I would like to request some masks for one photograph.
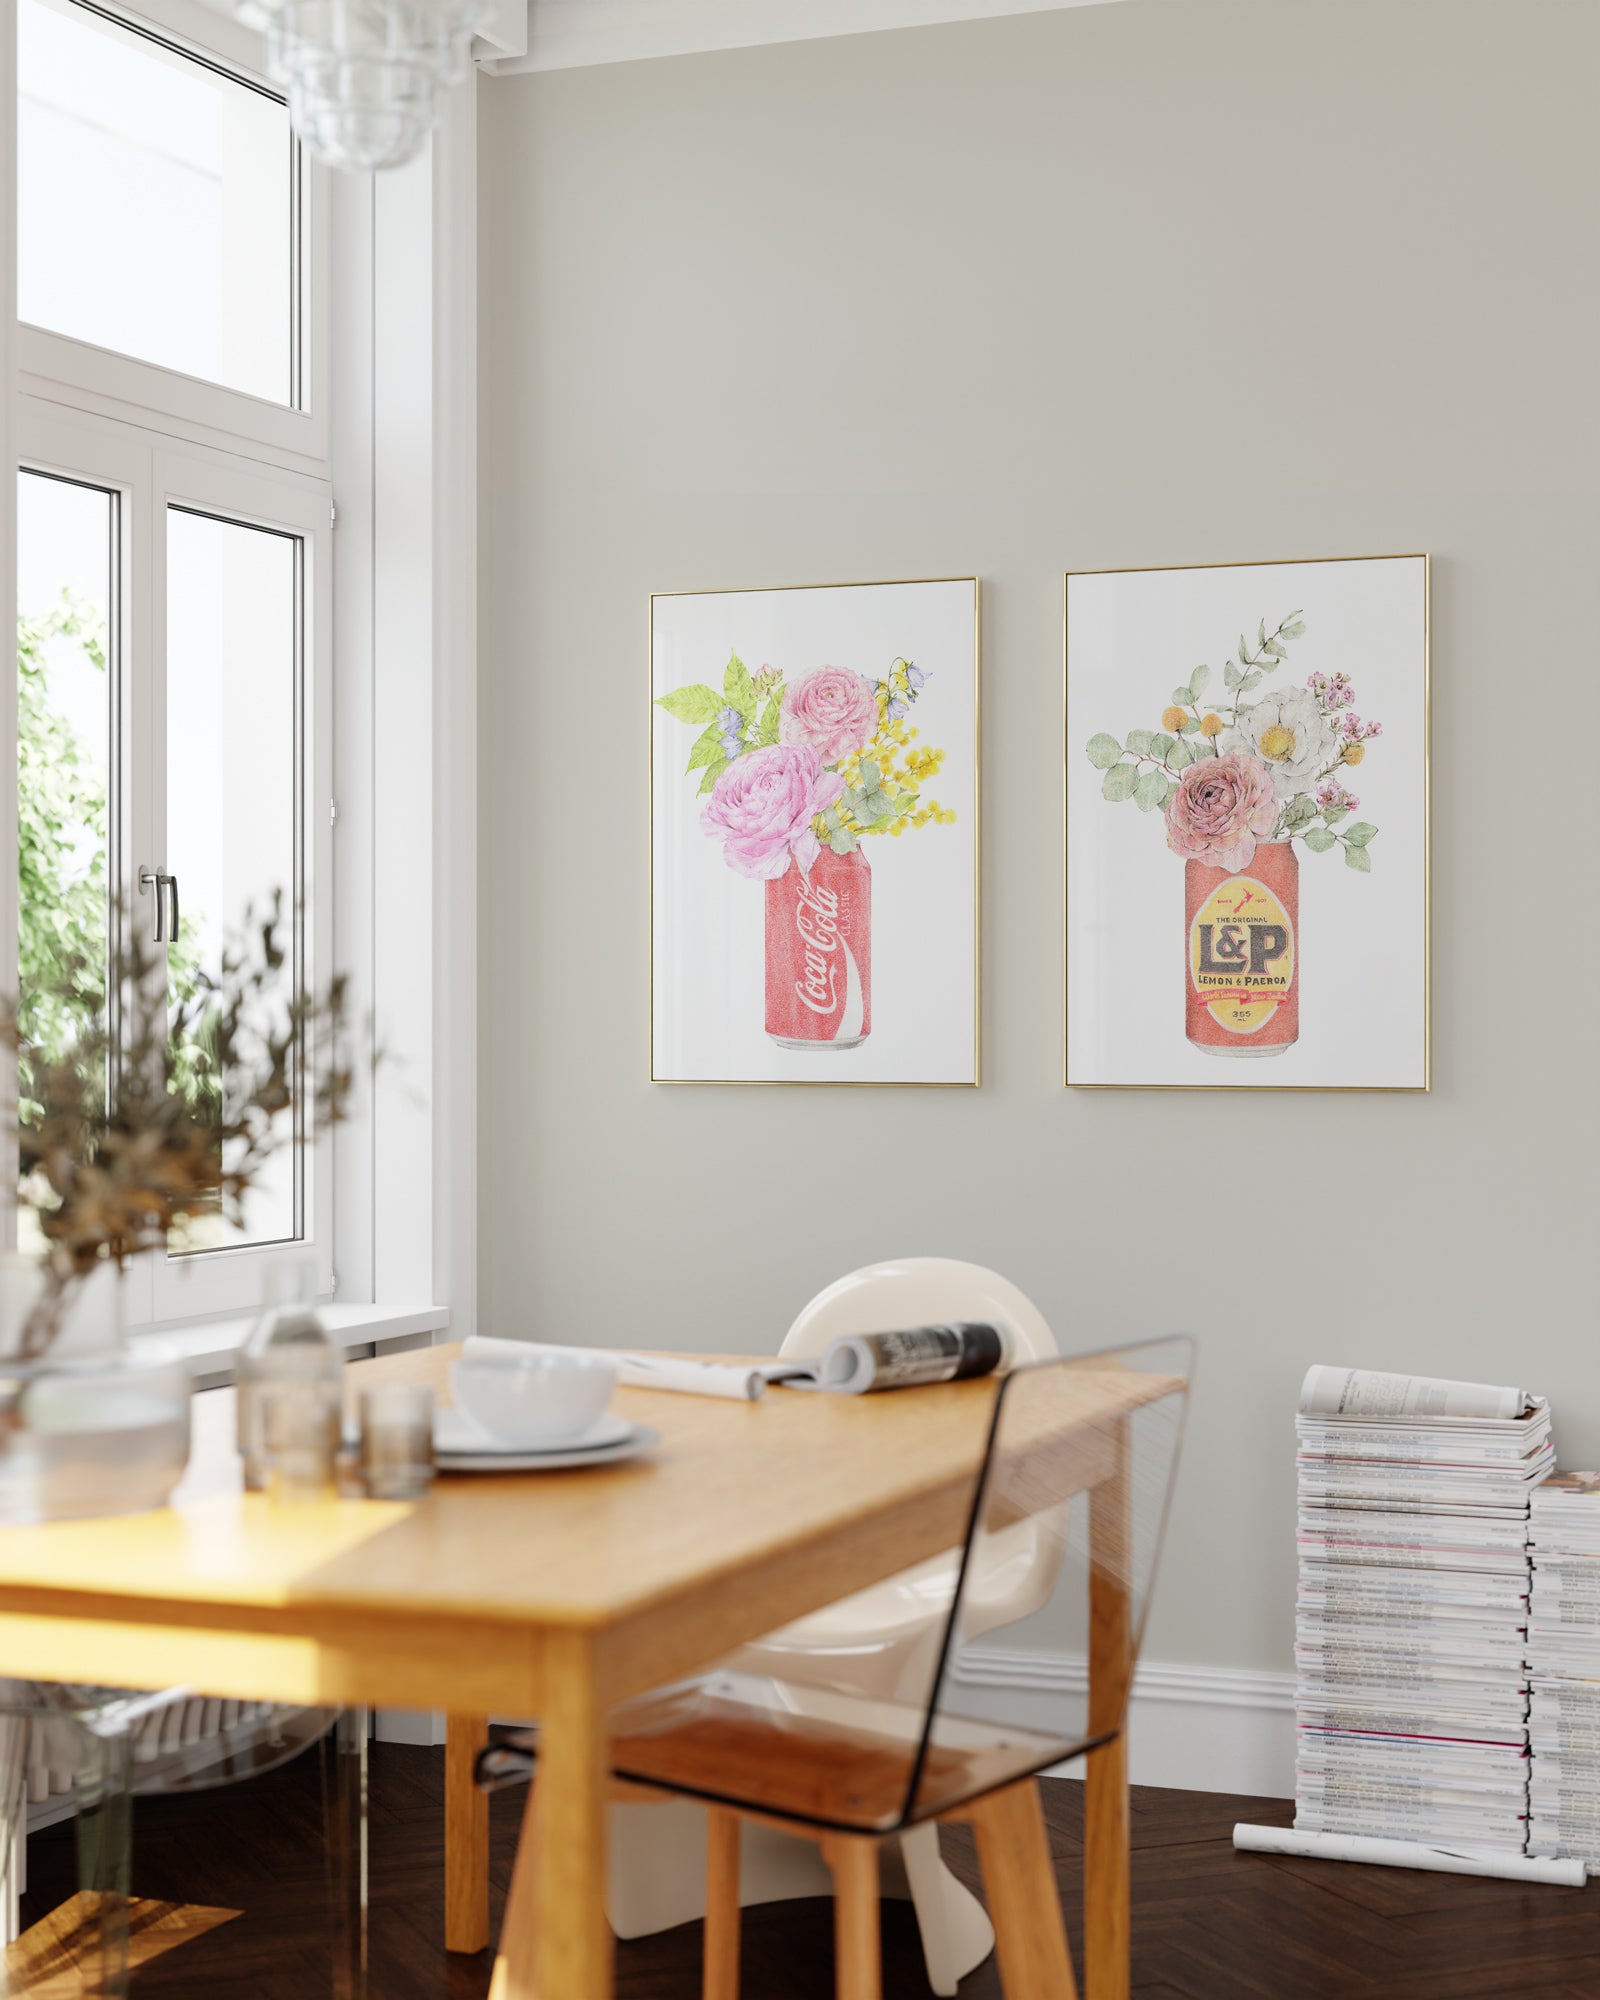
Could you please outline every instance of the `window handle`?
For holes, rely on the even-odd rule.
[[[177,880],[174,875],[141,866],[138,878],[139,893],[143,895],[155,888],[155,922],[154,943],[177,942],[179,923],[179,901]],[[166,922],[169,907],[167,899],[170,894],[170,929]]]
[[[143,895],[155,888],[155,926],[154,941],[160,943],[165,941],[164,921],[165,907],[162,888],[165,877],[147,867],[141,867],[138,876],[139,893]]]

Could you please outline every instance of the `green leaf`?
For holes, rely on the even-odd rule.
[[[1193,705],[1194,697],[1189,688],[1181,686],[1174,690],[1171,698],[1173,705],[1183,708],[1187,708]]]
[[[1266,651],[1273,661],[1281,661],[1287,658],[1286,648],[1275,638],[1266,640]]]
[[[1324,823],[1328,826],[1334,826],[1347,817],[1349,810],[1348,806],[1323,809],[1322,816]]]
[[[762,712],[756,738],[757,747],[767,747],[777,743],[781,713],[781,695],[775,692],[769,698]]]
[[[1137,767],[1130,764],[1119,764],[1106,771],[1102,786],[1103,797],[1110,802],[1120,802],[1132,797],[1140,777]]]
[[[712,721],[724,705],[723,699],[709,686],[702,684],[691,684],[658,698],[657,705],[661,706],[676,719],[688,723],[705,724]]]
[[[841,826],[841,816],[838,804],[833,804],[826,808],[822,816],[825,824],[831,832],[837,832]]]
[[[1151,754],[1165,761],[1173,748],[1175,739],[1172,735],[1163,732],[1155,735],[1153,741]]]
[[[702,795],[711,791],[716,781],[731,761],[719,755],[716,761],[706,767],[699,790]]]
[[[1155,754],[1156,733],[1149,730],[1135,729],[1128,732],[1126,746],[1129,752],[1146,755]]]
[[[1336,844],[1336,836],[1324,827],[1312,827],[1303,836],[1305,844],[1310,851],[1319,853],[1324,852]]]
[[[1189,692],[1197,702],[1209,682],[1211,675],[1211,667],[1205,663],[1197,666],[1190,678]]]
[[[855,851],[859,843],[857,835],[849,829],[840,829],[831,833],[828,844],[834,855],[845,856]]]
[[[1121,744],[1109,734],[1102,732],[1092,737],[1086,747],[1086,753],[1093,767],[1106,770],[1119,761],[1123,753]]]
[[[1169,768],[1180,772],[1190,766],[1196,760],[1196,751],[1187,741],[1180,737],[1175,742],[1166,759]]]
[[[1243,677],[1241,670],[1230,661],[1224,667],[1224,683],[1226,688],[1231,689],[1238,688]]]
[[[1300,794],[1292,800],[1286,811],[1286,822],[1291,828],[1307,825],[1318,816],[1319,809],[1314,799],[1306,794]]]
[[[1183,734],[1194,734],[1200,728],[1200,718],[1190,714],[1180,726]]]
[[[1265,648],[1267,643],[1267,635],[1263,616],[1259,623],[1257,647],[1258,651]]]
[[[1238,656],[1240,667],[1244,667],[1248,664],[1250,656],[1250,649],[1245,638],[1241,633],[1238,646]]]
[[[691,772],[723,756],[720,746],[720,734],[717,724],[713,721],[702,733],[692,746],[685,772]]]
[[[1159,770],[1148,770],[1139,778],[1134,790],[1134,799],[1141,811],[1147,812],[1165,804],[1169,782],[1165,773]]]
[[[1239,683],[1240,692],[1248,692],[1261,683],[1263,676],[1261,669],[1252,669]]]
[[[894,802],[890,795],[879,789],[868,794],[864,803],[864,811],[868,822],[875,822],[890,815],[894,809]]]
[[[724,696],[727,703],[737,708],[747,723],[755,719],[757,699],[752,679],[745,665],[736,654],[730,657],[724,680]]]
[[[865,802],[865,794],[847,785],[842,792],[841,804],[857,819],[861,818]]]
[[[1372,864],[1370,855],[1365,846],[1347,846],[1345,850],[1346,865],[1360,872],[1370,872]]]
[[[1295,639],[1304,635],[1306,626],[1296,618],[1295,622],[1288,623],[1281,628],[1281,636],[1287,639]]]
[[[876,792],[881,788],[881,772],[878,763],[871,759],[864,759],[858,767],[858,775],[861,791],[868,794]]]
[[[1347,845],[1354,847],[1364,847],[1374,838],[1379,829],[1374,825],[1366,822],[1358,822],[1346,830],[1343,837]]]

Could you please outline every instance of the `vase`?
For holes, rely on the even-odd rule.
[[[1190,1045],[1212,1056],[1265,1057],[1279,1055],[1297,1040],[1299,991],[1298,860],[1291,841],[1260,842],[1248,867],[1231,872],[1190,859],[1184,865],[1187,957],[1185,1032]]]
[[[871,1032],[871,868],[860,847],[843,857],[824,846],[808,872],[793,866],[765,884],[765,1031],[778,1047],[793,1050],[857,1048]]]
[[[136,1512],[163,1504],[186,1470],[190,1443],[190,1382],[182,1360],[131,1351],[121,1337],[121,1285],[114,1271],[99,1273],[70,1298],[60,1333],[46,1354],[29,1360],[13,1359],[24,1317],[40,1287],[39,1269],[30,1259],[10,1258],[0,1276],[0,1524],[11,1525]]]

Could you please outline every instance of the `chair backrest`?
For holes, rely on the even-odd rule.
[[[1060,1350],[1045,1317],[1018,1287],[993,1270],[966,1261],[937,1257],[915,1257],[872,1264],[845,1275],[816,1295],[794,1320],[779,1350],[785,1356],[814,1356],[840,1337],[960,1320],[994,1324],[1005,1342],[1009,1365],[1053,1358]]]
[[[950,1789],[963,1784],[986,1790],[1111,1740],[1122,1730],[1170,1506],[1192,1372],[1193,1342],[1186,1335],[1025,1366],[1001,1380],[943,1652],[906,1801],[905,1818],[919,1820],[959,1802]],[[1013,1727],[976,1644],[985,1630],[980,1587],[1023,1520],[1035,1524],[1055,1542],[1052,1589],[1033,1615],[1007,1631],[1007,1650],[1037,1650],[1066,1670],[1048,1713]],[[997,1719],[1004,1725],[999,1744],[990,1734]]]

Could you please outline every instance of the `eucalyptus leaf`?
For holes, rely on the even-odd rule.
[[[1360,872],[1370,872],[1372,866],[1371,857],[1365,846],[1347,846],[1345,850],[1346,865]]]
[[[1267,635],[1263,616],[1259,623],[1257,647],[1259,651],[1267,646]]]
[[[866,796],[860,791],[846,785],[843,790],[841,800],[842,806],[858,819],[862,816]]]
[[[1335,807],[1322,810],[1322,817],[1326,826],[1334,826],[1349,816],[1349,807]]]
[[[870,758],[861,762],[858,771],[858,776],[861,790],[867,794],[875,793],[881,788],[881,772],[878,763]]]
[[[1298,620],[1282,627],[1282,636],[1287,639],[1295,639],[1304,635],[1306,625]]]
[[[1365,822],[1358,822],[1346,830],[1343,837],[1348,846],[1364,847],[1374,838],[1379,830],[1375,825]]]
[[[1250,656],[1250,649],[1244,635],[1240,634],[1238,646],[1238,658],[1241,669],[1248,664]]]
[[[1241,670],[1230,661],[1224,667],[1224,686],[1229,689],[1237,689],[1243,677]]]
[[[1168,780],[1165,773],[1159,770],[1148,770],[1138,779],[1133,796],[1140,810],[1147,812],[1165,804],[1167,794]]]
[[[704,725],[714,720],[724,705],[723,698],[712,688],[703,684],[691,684],[658,698],[657,704],[679,721]]]
[[[1121,744],[1109,734],[1102,732],[1092,737],[1086,747],[1086,753],[1092,765],[1099,769],[1108,769],[1122,758],[1123,752]]]
[[[1197,700],[1208,684],[1211,677],[1211,667],[1205,663],[1197,666],[1190,678],[1189,693]]]
[[[1303,836],[1305,844],[1310,851],[1318,853],[1325,852],[1336,844],[1336,836],[1325,827],[1312,827]]]
[[[1171,699],[1174,706],[1187,709],[1193,705],[1194,698],[1189,688],[1181,686],[1174,689]]]
[[[1142,728],[1128,731],[1126,746],[1129,752],[1146,755],[1154,754],[1156,739],[1156,733]]]
[[[1263,677],[1262,670],[1253,668],[1239,683],[1241,693],[1253,690],[1261,681]]]
[[[1117,764],[1106,771],[1102,786],[1103,797],[1112,802],[1121,802],[1133,796],[1139,777],[1137,767],[1129,764]]]
[[[1165,761],[1174,745],[1175,738],[1171,735],[1164,732],[1155,735],[1152,746],[1151,754]]]
[[[1200,728],[1200,718],[1190,714],[1179,727],[1184,734],[1192,734]]]
[[[1274,661],[1281,661],[1287,658],[1286,649],[1275,637],[1266,641],[1266,651]]]
[[[864,803],[864,811],[868,822],[875,822],[890,815],[894,809],[894,800],[886,793],[879,788],[868,794]]]
[[[842,825],[840,810],[836,803],[826,808],[822,816],[825,824],[831,832],[837,832]]]
[[[1315,801],[1308,794],[1301,794],[1292,800],[1286,812],[1287,823],[1293,827],[1306,825],[1318,816],[1319,809]]]
[[[859,843],[857,835],[851,830],[842,828],[831,832],[828,843],[832,852],[838,856],[846,856],[855,851]]]
[[[1187,741],[1180,737],[1174,744],[1166,759],[1169,768],[1175,771],[1181,771],[1189,767],[1196,759],[1195,750]]]

